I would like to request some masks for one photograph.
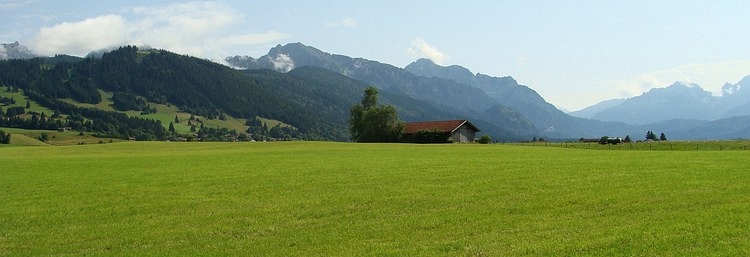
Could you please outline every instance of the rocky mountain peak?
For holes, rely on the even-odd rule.
[[[34,54],[25,46],[16,41],[17,42],[0,44],[0,60],[11,59],[28,59],[33,58],[38,56]]]

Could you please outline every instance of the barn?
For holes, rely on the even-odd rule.
[[[451,142],[462,143],[473,142],[477,132],[481,132],[479,129],[467,120],[447,120],[445,121],[430,121],[406,123],[403,136],[401,137],[407,142]],[[436,140],[434,138],[439,135],[440,139]],[[433,137],[432,139],[427,139],[424,137]]]

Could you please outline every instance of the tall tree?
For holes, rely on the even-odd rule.
[[[0,144],[9,144],[10,142],[10,133],[5,133],[4,131],[0,130]]]
[[[392,105],[378,106],[377,99],[378,90],[372,87],[368,87],[364,92],[364,95],[361,103],[353,105],[350,112],[349,128],[351,140],[355,142],[397,142],[404,130],[404,123],[399,120],[396,109]]]
[[[660,136],[659,140],[662,141],[667,141],[667,139],[664,133],[662,132],[660,135]]]

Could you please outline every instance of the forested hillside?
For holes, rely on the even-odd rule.
[[[0,85],[10,90],[17,90],[36,103],[47,108],[50,113],[36,112],[17,107],[8,112],[3,110],[0,126],[51,130],[63,128],[114,138],[146,140],[162,140],[196,136],[198,140],[267,139],[289,139],[345,141],[349,139],[347,123],[350,107],[360,100],[367,83],[325,69],[309,66],[302,66],[285,73],[269,70],[236,70],[210,61],[176,54],[162,50],[140,50],[136,47],[128,46],[104,54],[99,58],[78,58],[64,55],[47,58],[37,58],[25,60],[8,60],[0,62]],[[463,115],[450,112],[434,104],[386,91],[379,96],[382,102],[396,107],[400,118],[407,121],[454,119]],[[145,119],[158,110],[153,105],[174,106],[191,116],[189,123],[194,134],[176,133],[172,122]],[[480,120],[475,120],[484,132],[500,139],[513,139],[519,132]],[[228,117],[246,120],[244,131],[233,131],[229,129],[205,126],[205,120],[222,120]],[[260,120],[275,120],[285,125],[270,126]],[[104,105],[108,108],[90,108]],[[534,130],[529,123],[527,130]]]
[[[57,110],[69,117],[81,117],[84,122],[89,121],[96,124],[84,127],[62,122],[71,118],[63,120],[57,126],[67,126],[122,138],[138,136],[143,139],[164,139],[165,131],[147,131],[148,137],[112,125],[113,117],[141,120],[137,118],[128,117],[121,113],[87,109],[68,104],[60,99],[72,99],[78,102],[96,104],[102,101],[99,90],[113,92],[113,105],[120,111],[135,110],[147,113],[152,111],[147,102],[174,105],[187,112],[210,119],[220,118],[225,115],[253,120],[257,117],[278,120],[297,128],[288,130],[295,137],[306,139],[347,140],[346,130],[341,125],[324,119],[316,106],[305,106],[303,102],[285,98],[275,83],[261,79],[250,79],[241,72],[209,61],[157,50],[139,50],[135,47],[124,47],[103,55],[100,59],[88,58],[76,60],[62,61],[50,58],[38,58],[27,60],[11,60],[0,62],[0,83],[11,88],[23,90],[27,96],[52,110]],[[293,83],[304,84],[291,76],[281,75]],[[22,119],[5,114],[4,120]],[[92,127],[113,127],[97,130]],[[95,119],[96,115],[107,118]],[[141,127],[133,124],[132,129]]]

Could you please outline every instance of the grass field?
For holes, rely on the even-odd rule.
[[[695,151],[750,150],[750,141],[746,140],[703,140],[699,141],[663,141],[637,142],[614,144],[584,143],[580,142],[533,142],[511,143],[515,145],[526,146],[549,147],[559,147],[577,149],[604,150],[650,150],[691,151]]]
[[[0,256],[69,255],[119,256],[123,255],[174,256],[228,255],[293,256],[552,256],[575,255],[612,256],[745,256],[750,255],[750,180],[748,151],[595,151],[557,147],[458,144],[432,145],[301,142],[271,143],[197,143],[125,142],[97,145],[0,148]]]
[[[0,147],[29,146],[47,146],[52,145],[59,146],[85,144],[93,144],[115,142],[120,142],[125,141],[120,139],[100,138],[92,136],[91,133],[81,133],[73,131],[62,132],[46,130],[33,130],[14,128],[8,128],[0,127],[0,130],[11,134],[11,145],[4,145],[0,144]],[[44,133],[48,135],[48,142],[43,142],[37,139]]]

